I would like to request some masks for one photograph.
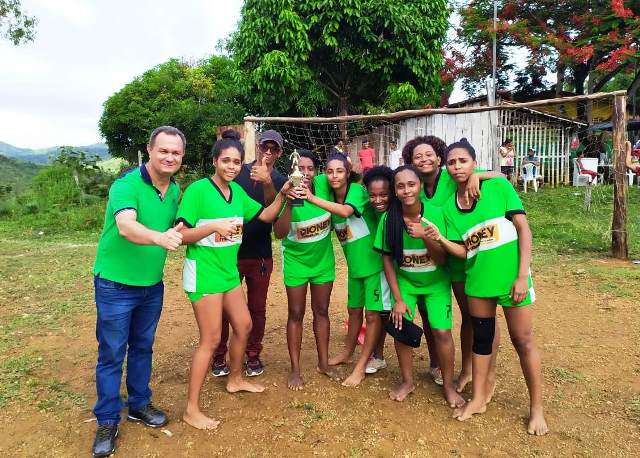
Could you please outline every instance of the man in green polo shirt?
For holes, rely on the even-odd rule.
[[[96,369],[97,401],[93,410],[99,424],[93,446],[93,457],[107,456],[114,452],[121,410],[125,405],[120,396],[123,361],[127,358],[128,420],[139,422],[152,427],[160,427],[169,422],[166,414],[152,405],[149,385],[152,363],[152,347],[162,307],[164,286],[162,279],[167,250],[176,250],[182,242],[182,235],[174,225],[179,199],[179,188],[172,177],[181,167],[186,142],[183,133],[174,127],[162,126],[152,131],[147,148],[149,161],[119,177],[110,188],[103,230],[99,240],[93,272],[97,310],[96,335],[98,342],[98,359]]]

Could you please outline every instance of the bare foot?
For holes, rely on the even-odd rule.
[[[454,409],[453,417],[460,421],[464,421],[470,418],[475,414],[481,414],[486,412],[486,403],[472,399],[462,407]]]
[[[303,389],[304,385],[304,382],[299,372],[300,371],[294,371],[292,370],[289,374],[288,380],[287,385],[288,383],[288,388],[295,391],[299,391]]]
[[[542,410],[536,412],[532,410],[531,412],[527,429],[527,432],[532,435],[540,436],[544,435],[548,433],[548,427],[546,421],[542,412]]]
[[[451,408],[460,408],[464,406],[466,402],[460,395],[453,386],[449,388],[443,388],[445,398],[447,402]]]
[[[390,391],[389,395],[390,399],[401,402],[411,393],[415,390],[415,385],[412,383],[403,382],[392,390]]]
[[[353,353],[350,353],[346,350],[344,350],[337,355],[329,358],[328,363],[329,366],[334,366],[339,365],[346,364],[351,362],[351,357]]]
[[[336,369],[332,367],[328,367],[324,369],[317,367],[317,371],[320,373],[325,375],[334,381],[340,381],[342,378],[339,373]]]
[[[456,391],[459,393],[463,392],[463,391],[468,383],[472,381],[472,377],[471,374],[469,374],[461,372],[458,377],[456,381]]]
[[[357,372],[355,370],[348,376],[350,377],[346,378],[342,384],[342,386],[350,387],[354,387],[359,385],[365,378],[365,371]]]
[[[212,430],[216,429],[220,422],[206,416],[199,410],[193,411],[185,411],[183,414],[183,421],[195,428],[203,430]]]
[[[229,379],[225,389],[230,393],[234,393],[242,391],[257,393],[263,392],[266,388],[262,385],[251,383],[242,378],[235,380]]]

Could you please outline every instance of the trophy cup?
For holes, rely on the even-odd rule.
[[[291,168],[292,172],[289,176],[289,178],[292,183],[294,187],[298,187],[301,183],[304,176],[299,169],[298,165],[300,157],[299,153],[294,149],[293,153],[291,154],[289,158],[291,161]],[[291,207],[300,207],[304,205],[304,200],[300,198],[296,198],[291,201]]]

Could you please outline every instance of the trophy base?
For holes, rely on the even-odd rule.
[[[298,198],[291,200],[291,206],[294,207],[302,207],[304,204],[304,199]]]

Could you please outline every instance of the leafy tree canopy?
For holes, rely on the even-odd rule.
[[[37,23],[36,18],[25,14],[22,9],[20,0],[0,0],[0,35],[9,40],[16,46],[33,40],[35,35],[35,27]]]
[[[162,125],[171,125],[182,130],[188,140],[184,163],[191,166],[204,167],[210,162],[208,153],[216,136],[216,126],[242,122],[245,112],[236,85],[232,79],[233,63],[228,57],[214,56],[206,60],[192,64],[173,59],[148,71],[111,96],[104,104],[104,110],[99,123],[99,129],[105,139],[112,156],[125,158],[132,162],[137,161],[138,150],[145,153],[149,136],[153,129]]]
[[[543,87],[542,77],[548,70],[557,73],[559,83],[556,91],[570,89],[577,94],[596,92],[603,89],[607,83],[617,76],[633,71],[640,58],[640,0],[500,0],[498,4],[498,87],[505,87],[512,67],[508,63],[508,51],[523,47],[529,52],[527,67],[518,74],[517,84],[522,88],[532,85],[537,88]],[[460,41],[467,51],[462,73],[466,89],[474,92],[479,89],[481,80],[490,74],[493,30],[493,0],[475,0],[471,2],[462,2],[458,9],[462,19],[459,34]]]
[[[446,0],[248,0],[244,3],[239,29],[229,40],[229,49],[241,70],[237,75],[239,84],[254,101],[253,111],[258,114],[346,114],[351,111],[393,110],[437,103],[441,88],[439,75],[443,62],[443,45],[448,25],[449,11]]]

